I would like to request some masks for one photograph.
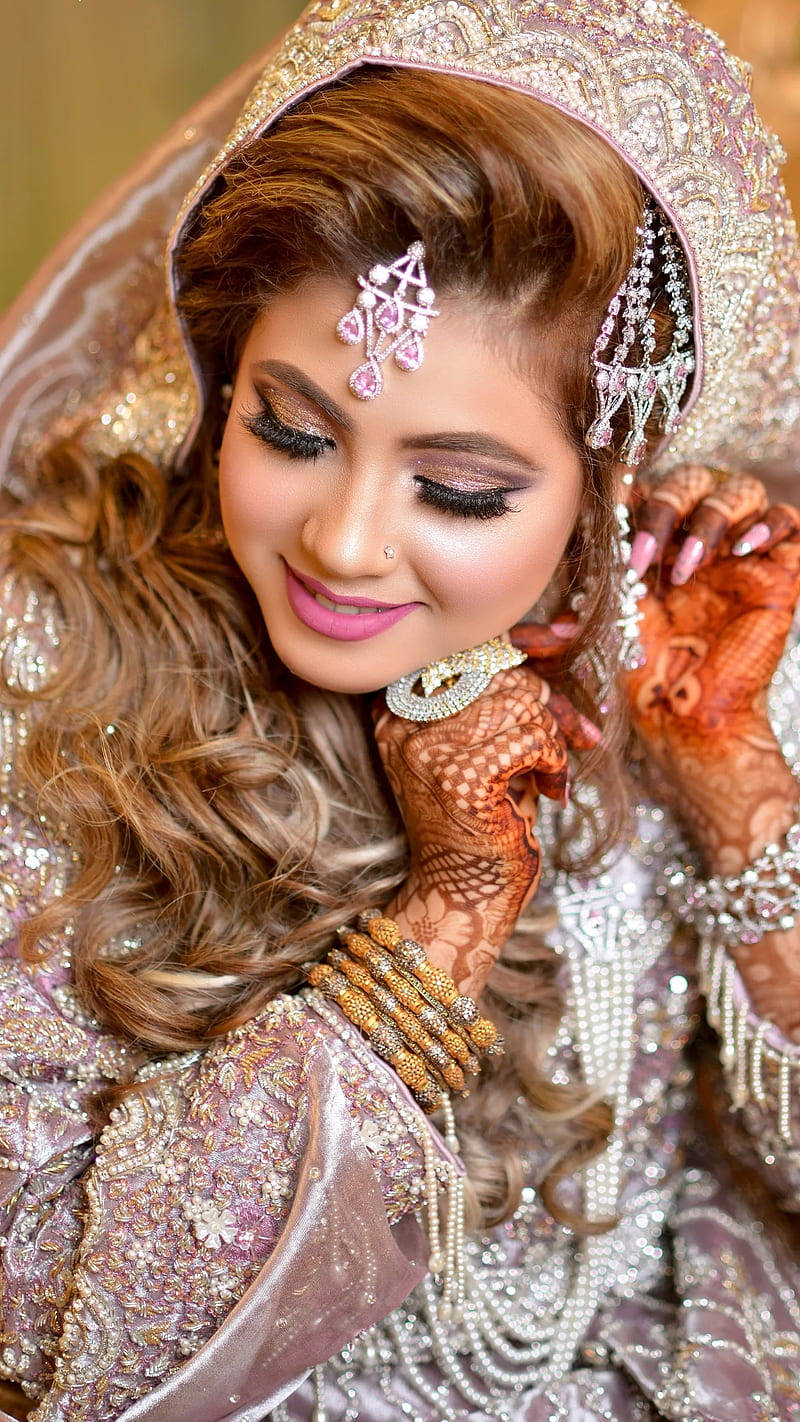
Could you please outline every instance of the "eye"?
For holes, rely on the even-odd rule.
[[[457,517],[488,519],[499,517],[518,511],[518,508],[508,503],[505,489],[493,488],[468,493],[430,480],[418,474],[415,478],[421,501]]]
[[[291,459],[315,461],[326,449],[336,449],[335,442],[328,437],[301,430],[278,419],[265,392],[256,391],[262,406],[258,411],[242,411],[239,418],[246,429],[265,444],[287,455]]]

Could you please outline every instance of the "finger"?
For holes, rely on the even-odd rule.
[[[533,776],[537,785],[541,775],[543,792],[561,799],[568,774],[567,744],[549,707],[540,703],[531,709],[521,699],[508,716],[504,711],[501,722],[490,702],[496,698],[486,697],[483,704],[484,737],[470,737],[470,743],[462,748],[461,755],[467,758],[473,774],[480,763],[487,768],[481,793],[490,799],[505,798],[509,781],[516,775]]]
[[[770,507],[763,516],[742,534],[732,549],[733,556],[742,557],[757,551],[767,552],[779,543],[800,533],[800,511],[788,504],[781,504]]]
[[[675,585],[683,585],[697,568],[711,560],[729,530],[754,516],[764,512],[768,503],[766,492],[761,482],[752,475],[740,473],[732,476],[701,502],[690,521],[688,535],[679,552],[671,574],[671,582]]]
[[[548,703],[548,708],[556,721],[568,745],[578,750],[589,750],[601,743],[603,738],[602,732],[592,721],[577,710],[567,696],[554,690]]]
[[[516,624],[510,631],[511,643],[535,660],[557,660],[565,655],[573,638],[577,635],[580,629],[577,620],[572,620],[571,615],[566,613],[551,624],[544,624],[533,622]]]
[[[636,515],[637,532],[633,540],[629,564],[641,578],[656,559],[664,553],[678,527],[701,501],[714,490],[721,476],[719,472],[702,465],[684,465],[670,472],[650,496],[640,506]]]
[[[567,799],[570,780],[569,767],[565,764],[563,768],[553,772],[542,770],[536,770],[532,775],[538,792],[553,800],[566,803]]]

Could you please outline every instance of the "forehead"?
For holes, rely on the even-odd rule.
[[[424,339],[422,364],[416,371],[403,371],[390,358],[382,367],[384,386],[381,394],[373,400],[359,400],[350,391],[348,380],[365,355],[364,344],[345,345],[337,334],[337,323],[352,307],[359,289],[355,282],[326,278],[307,281],[303,286],[275,297],[253,324],[242,351],[242,369],[259,378],[259,361],[282,362],[304,372],[344,412],[348,423],[361,430],[407,427],[441,429],[514,426],[549,427],[563,436],[563,412],[553,396],[519,358],[519,343],[513,334],[503,333],[500,314],[458,293],[435,298],[438,314]]]

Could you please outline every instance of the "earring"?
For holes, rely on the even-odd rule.
[[[620,615],[615,624],[617,630],[619,663],[626,670],[634,670],[643,666],[646,661],[646,654],[639,636],[639,627],[644,615],[639,603],[647,592],[646,585],[629,565],[631,546],[631,525],[629,511],[626,502],[620,501],[616,507],[620,569],[619,607]],[[626,482],[632,482],[632,476],[626,476]]]
[[[526,659],[526,654],[498,636],[478,646],[442,659],[391,683],[386,690],[386,704],[394,714],[408,720],[427,722],[445,718],[458,712],[478,698],[498,671],[521,665]],[[412,690],[417,682],[421,682],[425,694],[421,696]]]

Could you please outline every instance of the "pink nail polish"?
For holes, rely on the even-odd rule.
[[[564,640],[568,640],[573,638],[578,634],[579,628],[578,624],[556,621],[550,624],[551,630],[556,637]]]
[[[744,534],[737,542],[732,549],[733,556],[744,556],[764,545],[771,536],[771,530],[765,522],[759,522]]]
[[[674,585],[683,585],[700,564],[706,550],[704,542],[691,534],[686,539],[679,553],[673,568],[671,580]]]
[[[588,740],[589,740],[595,745],[601,744],[603,740],[603,732],[591,720],[580,713],[579,718],[581,730]]]
[[[643,577],[652,562],[658,547],[657,541],[653,535],[645,531],[638,531],[634,538],[628,562],[630,566],[639,578]]]

